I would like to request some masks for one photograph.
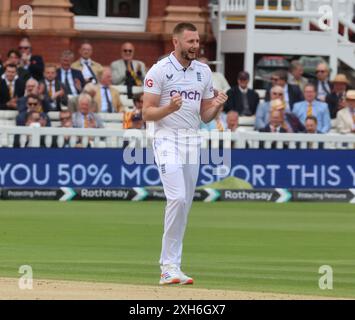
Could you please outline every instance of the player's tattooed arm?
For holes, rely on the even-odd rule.
[[[160,97],[162,96],[154,94],[145,92],[143,96],[143,109],[142,113],[144,121],[157,121],[176,111],[180,109],[182,105],[182,98],[178,93],[172,96],[169,104],[165,106],[159,107]]]
[[[225,102],[227,101],[228,97],[224,92],[220,91],[214,98],[202,100],[201,107],[200,111],[201,119],[204,123],[207,123],[211,121],[215,118],[217,114],[223,107]]]

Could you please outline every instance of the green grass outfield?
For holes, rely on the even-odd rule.
[[[196,287],[301,294],[355,297],[355,206],[349,204],[307,203],[274,204],[264,203],[229,203],[194,203],[185,239],[183,262],[184,270],[196,279]],[[22,202],[1,201],[0,206],[0,277],[19,277],[18,269],[22,265],[32,265],[34,278],[78,280],[156,285],[159,279],[158,261],[160,252],[164,202],[75,202],[69,203],[28,201]],[[321,276],[318,272],[320,265],[331,265],[334,272],[334,290],[319,290],[318,281]]]

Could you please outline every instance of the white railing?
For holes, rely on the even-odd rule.
[[[121,148],[128,145],[131,147],[150,147],[152,142],[153,137],[148,130],[119,130],[97,129],[50,128],[8,127],[0,127],[0,147],[12,147],[16,136],[19,136],[19,147],[52,147],[54,142],[57,147],[61,148],[65,146],[73,147],[112,148]],[[202,139],[202,147],[206,149],[209,145],[213,148],[219,148],[222,144],[224,148],[238,148],[242,149],[247,148],[255,149],[262,148],[268,149],[272,148],[281,149],[285,148],[294,149],[350,149],[355,150],[355,134],[342,135],[336,133],[322,134],[316,134],[262,133],[250,131],[225,132],[221,133],[217,131],[200,131]],[[67,145],[64,141],[68,141]]]
[[[349,37],[349,31],[350,31],[355,34],[355,24],[347,17],[341,17],[343,16],[339,17],[339,23],[342,25],[343,29],[343,33],[338,32],[338,40],[341,42],[345,43],[349,43],[350,42]]]
[[[289,149],[348,149],[355,150],[355,135],[351,134],[343,135],[335,133],[321,134],[309,134],[295,133],[297,134],[285,133],[281,134],[252,132],[248,131],[249,132],[237,132],[237,148],[246,148],[257,149],[262,146],[266,149],[274,148],[278,149],[282,149],[286,147]]]
[[[223,13],[224,12],[243,13],[246,13],[247,7],[247,1],[245,0],[226,0],[224,1],[220,1],[220,7]]]
[[[248,1],[244,0],[220,0],[218,5],[211,6],[211,21],[216,24],[218,15],[216,12],[220,12],[219,24],[223,31],[225,25],[235,23],[240,24],[241,22],[237,20],[236,22],[226,20],[231,17],[236,16],[246,16],[248,13],[255,17],[294,18],[300,19],[300,23],[299,23],[303,30],[309,30],[309,23],[311,22],[317,25],[318,19],[324,14],[318,11],[323,6],[328,6],[332,7],[333,0],[291,0],[287,1],[281,0],[274,1],[270,0],[259,1],[253,0],[255,2],[255,6],[248,7]],[[355,0],[337,0],[337,5],[335,11],[333,11],[333,15],[337,17],[346,30],[346,31],[354,29],[354,25],[352,22],[354,11]],[[263,20],[262,25],[269,25],[277,24],[278,21],[266,23]],[[248,12],[249,8],[251,8],[253,12]],[[286,24],[290,24],[289,20]],[[347,35],[347,31],[344,35]]]
[[[266,31],[265,40],[268,34],[275,36],[275,29],[293,29],[280,33],[280,38],[272,37],[273,41],[278,41],[279,54],[289,54],[288,41],[292,41],[292,36],[297,35],[296,39],[300,42],[300,35],[303,31],[307,45],[308,55],[319,55],[319,48],[316,41],[312,41],[312,36],[322,37],[323,54],[330,57],[329,64],[332,71],[332,76],[337,73],[338,58],[355,69],[355,61],[354,54],[355,44],[349,41],[349,32],[355,32],[355,26],[352,21],[354,13],[355,0],[266,0],[262,1],[254,0],[219,0],[218,5],[211,5],[211,18],[212,28],[217,41],[217,60],[223,62],[217,66],[217,71],[224,73],[224,55],[229,52],[245,52],[244,69],[248,71],[253,79],[254,59],[254,53],[265,52],[266,41],[260,41],[261,32],[260,27],[264,30],[271,29]],[[235,45],[230,41],[234,32],[238,38]],[[244,31],[239,28],[229,27],[233,25],[244,26]],[[287,40],[281,40],[283,35]],[[282,50],[282,43],[286,44]],[[259,40],[255,42],[257,35]],[[296,51],[290,54],[297,54]]]

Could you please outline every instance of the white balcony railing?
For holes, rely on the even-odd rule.
[[[125,130],[91,129],[53,128],[5,127],[0,127],[0,147],[12,147],[16,136],[19,135],[20,147],[40,147],[42,141],[42,146],[51,147],[55,139],[58,148],[63,147],[65,139],[69,139],[69,147],[76,147],[80,141],[80,147],[105,148],[120,148],[128,145],[133,148],[142,148],[151,146],[153,137],[148,130]],[[273,148],[282,149],[286,147],[290,149],[350,149],[355,151],[355,134],[342,135],[337,133],[321,134],[316,134],[262,133],[251,131],[222,132],[214,131],[200,131],[202,142],[202,148],[206,148],[210,146],[213,148],[219,148],[222,144],[224,148],[238,148],[242,149],[246,148],[257,149],[261,147],[268,149]]]

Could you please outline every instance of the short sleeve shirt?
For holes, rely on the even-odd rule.
[[[168,105],[172,96],[177,93],[181,94],[183,101],[182,107],[177,111],[172,113],[160,120],[155,122],[154,126],[156,131],[160,129],[175,131],[181,129],[187,129],[198,130],[200,126],[200,114],[201,100],[206,99],[210,99],[214,97],[214,93],[210,68],[205,64],[193,60],[188,68],[184,68],[178,61],[173,52],[170,55],[156,63],[149,71],[145,77],[144,88],[144,92],[155,94],[161,96],[159,107]]]

